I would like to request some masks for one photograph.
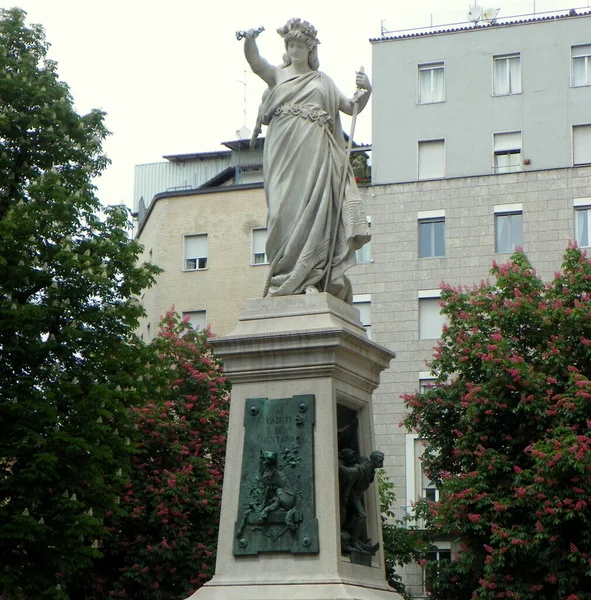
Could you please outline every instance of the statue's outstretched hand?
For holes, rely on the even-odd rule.
[[[358,71],[356,74],[356,87],[359,89],[363,89],[368,91],[372,90],[371,84],[368,76],[364,71]]]
[[[236,36],[237,40],[246,39],[253,39],[257,37],[260,33],[264,31],[264,27],[262,26],[256,29],[252,28],[247,30],[236,31]]]

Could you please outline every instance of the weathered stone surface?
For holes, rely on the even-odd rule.
[[[355,251],[370,240],[363,199],[359,195],[352,168],[349,163],[350,144],[346,151],[340,119],[340,111],[353,116],[352,129],[357,115],[367,104],[371,90],[369,79],[363,71],[357,72],[356,83],[359,91],[349,100],[339,91],[330,77],[319,71],[317,30],[309,23],[295,17],[277,31],[284,40],[286,51],[283,64],[278,68],[260,56],[256,40],[260,30],[243,31],[245,56],[251,68],[268,86],[263,96],[254,137],[261,131],[261,125],[267,125],[264,154],[265,186],[268,208],[266,253],[270,264],[269,278],[263,295],[280,296],[326,291],[350,303],[352,299],[351,285],[344,272],[356,264]]]
[[[381,550],[371,557],[370,565],[353,564],[349,556],[341,555],[339,477],[338,461],[339,415],[357,415],[360,456],[369,456],[374,448],[371,396],[379,383],[380,374],[388,365],[394,353],[368,340],[354,308],[326,293],[322,294],[267,298],[249,301],[243,318],[234,333],[213,341],[215,353],[224,359],[224,368],[233,385],[216,572],[213,578],[193,596],[192,600],[393,600],[398,598],[385,581],[383,556]],[[240,499],[243,470],[243,450],[248,447],[245,419],[256,399],[290,399],[295,396],[314,396],[315,419],[313,448],[315,515],[318,525],[318,553],[262,552],[250,555],[235,554],[236,533],[244,516],[244,501]],[[382,541],[377,488],[372,485],[365,494],[367,536],[378,544]],[[273,446],[268,450],[256,441],[252,445],[250,470],[259,469],[261,452],[275,452]],[[289,494],[283,500],[289,504]],[[274,419],[270,412],[265,418]],[[267,440],[269,444],[282,442]]]

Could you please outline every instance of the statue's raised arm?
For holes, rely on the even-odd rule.
[[[356,83],[364,95],[356,94],[349,100],[339,91],[330,77],[319,71],[317,31],[310,23],[301,19],[290,19],[278,32],[286,45],[282,66],[275,67],[259,55],[254,29],[244,32],[244,52],[251,69],[269,85],[263,97],[255,134],[260,130],[259,124],[267,125],[263,157],[268,215],[267,223],[268,237],[266,251],[270,266],[265,295],[278,296],[326,291],[350,303],[352,299],[352,290],[345,271],[356,264],[355,251],[370,240],[363,201],[359,195],[348,159],[339,115],[341,111],[350,114],[357,112],[367,104],[371,87],[365,73],[358,73]]]
[[[260,32],[261,28],[257,29],[250,29],[244,32],[244,54],[253,72],[260,77],[271,87],[275,84],[275,74],[278,69],[260,55],[256,41],[257,36]]]

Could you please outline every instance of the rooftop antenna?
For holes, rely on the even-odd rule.
[[[467,15],[467,19],[475,24],[482,19],[482,8],[477,5],[469,6],[468,14]]]
[[[482,15],[484,20],[488,23],[493,25],[497,23],[497,22],[496,18],[500,10],[499,8],[487,8],[483,11]]]
[[[244,87],[243,106],[243,123],[242,127],[238,130],[236,132],[240,139],[249,139],[251,135],[251,131],[249,129],[246,124],[247,120],[247,75],[248,73],[246,69],[244,72],[244,81],[238,80]]]
[[[383,37],[387,32],[386,23],[385,19],[381,19],[380,23],[381,37]]]

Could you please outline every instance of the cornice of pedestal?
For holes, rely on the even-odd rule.
[[[380,373],[388,367],[395,353],[369,340],[359,320],[358,311],[353,307],[327,294],[249,300],[245,311],[236,330],[230,335],[212,340],[215,353],[223,359],[225,372],[235,385],[239,383],[329,377],[335,377],[370,393],[379,385]]]

